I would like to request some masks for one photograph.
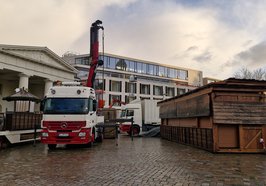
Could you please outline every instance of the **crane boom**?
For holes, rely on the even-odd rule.
[[[93,23],[92,24],[90,30],[90,58],[91,60],[89,72],[86,86],[89,87],[94,88],[94,84],[96,72],[95,71],[97,67],[103,65],[103,61],[101,60],[99,60],[99,31],[100,29],[104,30],[103,26],[101,26],[102,22],[103,21],[98,20]]]

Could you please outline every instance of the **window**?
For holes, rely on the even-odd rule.
[[[85,57],[83,57],[77,58],[75,60],[75,64],[87,65],[91,64],[89,63],[90,59],[89,61],[89,56]]]
[[[177,70],[176,69],[168,68],[168,73],[167,74],[169,78],[177,78]]]
[[[109,58],[110,62],[109,68],[114,69],[116,69],[116,63],[117,59],[112,57]]]
[[[175,88],[173,87],[166,87],[166,96],[171,96],[172,98],[175,94]]]
[[[147,64],[143,63],[142,66],[142,72],[145,74],[147,74]]]
[[[150,95],[150,85],[142,84],[140,84],[140,94],[145,94]]]
[[[181,95],[185,93],[187,91],[183,88],[177,88],[177,95]]]
[[[127,67],[127,65],[124,59],[119,59],[116,64],[116,68],[117,70],[121,70],[126,71]]]
[[[145,97],[141,96],[140,99],[142,100],[146,100],[144,99],[150,100],[150,97]]]
[[[154,66],[150,64],[146,65],[148,66],[148,74],[153,75],[154,75]]]
[[[141,73],[143,73],[143,64],[139,62],[136,62],[136,72]]]
[[[163,94],[163,86],[158,86],[154,85],[153,88],[153,95],[160,96],[164,95]]]
[[[127,104],[136,99],[136,96],[131,97],[133,96],[125,96],[125,103]]]
[[[163,98],[153,98],[153,100],[163,100]]]
[[[178,70],[177,73],[177,78],[181,79],[186,80],[188,76],[188,72],[184,70]]]
[[[127,110],[127,114],[125,115],[130,116],[134,116],[134,110]]]
[[[136,71],[135,62],[134,61],[126,60],[125,59],[125,64],[127,68],[125,69],[126,71],[135,72]]]
[[[121,92],[121,90],[122,82],[120,81],[116,81],[110,80],[109,89],[109,91],[117,92]]]
[[[159,74],[159,66],[155,65],[154,66],[154,71],[153,75],[158,76]]]
[[[125,92],[128,93],[136,93],[136,83],[134,83],[126,82],[125,87]]]
[[[159,66],[159,76],[164,77],[166,77],[166,68],[161,66]]]
[[[100,79],[96,79],[95,82],[95,90],[105,90],[105,80]]]
[[[121,106],[121,95],[111,95],[110,93],[109,98],[109,105],[117,106]]]
[[[109,65],[110,67],[109,57],[108,56],[104,56],[104,58],[101,54],[99,57],[99,59],[104,61],[104,68],[110,68]]]

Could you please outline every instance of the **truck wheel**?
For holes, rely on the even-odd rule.
[[[97,142],[102,142],[103,140],[103,136],[100,132],[100,134],[98,134],[97,138],[94,140]]]
[[[131,130],[133,130],[133,136],[139,135],[140,131],[140,127],[137,125],[133,125],[133,129],[130,130],[130,134],[129,134],[131,137]]]
[[[89,144],[88,142],[86,146],[90,148],[93,147],[94,142],[89,142]]]
[[[92,134],[92,141],[91,141],[85,145],[88,147],[92,147],[95,140],[95,129],[93,129]]]
[[[56,148],[56,144],[48,144],[48,148],[51,150],[57,149]]]
[[[102,128],[98,128],[98,130],[96,130],[97,134],[97,137],[95,139],[96,142],[102,142],[103,140],[103,129]]]
[[[4,148],[4,140],[1,136],[0,139],[0,150]]]
[[[0,150],[3,149],[7,148],[10,144],[5,137],[0,136]]]

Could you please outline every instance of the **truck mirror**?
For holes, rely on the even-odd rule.
[[[96,111],[97,109],[97,101],[95,100],[93,100],[93,111]]]
[[[45,100],[47,99],[43,99],[42,101],[41,99],[40,106],[40,111],[43,111],[44,110]]]

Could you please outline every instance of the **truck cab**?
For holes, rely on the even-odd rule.
[[[97,107],[97,103],[94,89],[87,87],[80,86],[79,83],[74,82],[72,83],[64,83],[63,86],[54,86],[49,89],[42,105],[43,114],[43,118],[41,124],[42,132],[41,138],[41,142],[48,145],[48,147],[52,149],[56,147],[57,144],[86,144],[91,145],[96,139],[102,137],[97,133],[96,126],[97,123],[103,122],[103,116],[97,116],[96,111]]]
[[[161,121],[159,117],[159,108],[157,105],[158,100],[149,100],[147,99],[143,100],[137,99],[130,102],[131,103],[125,105],[122,109],[121,116],[122,119],[128,119],[133,118],[133,134],[136,135],[143,133],[141,132],[146,132],[152,129],[152,128],[160,126]],[[125,123],[120,124],[120,131],[125,132],[126,132],[131,135],[131,123],[127,122],[123,122]]]
[[[132,104],[134,103],[125,105],[123,109],[122,110],[120,118],[123,119],[129,119],[133,118],[133,135],[138,135],[142,130],[142,109],[140,104]],[[125,122],[121,124],[120,125],[120,131],[125,132],[127,132],[130,136],[131,132],[131,123],[129,122]]]

